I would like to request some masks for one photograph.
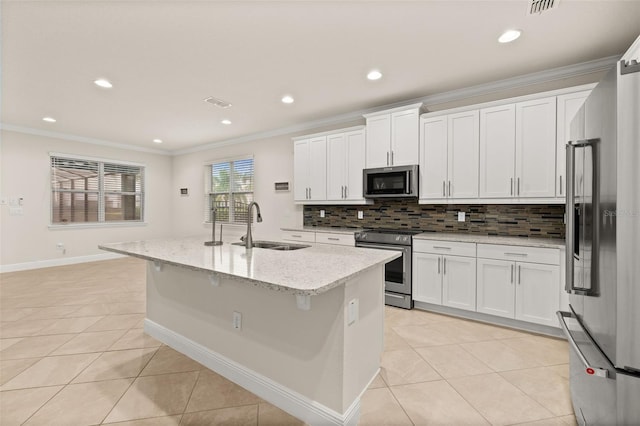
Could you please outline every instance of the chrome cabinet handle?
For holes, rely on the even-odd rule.
[[[345,192],[344,188],[346,187],[342,186],[341,187],[341,191],[342,197],[344,200],[345,196]]]
[[[504,255],[509,256],[516,256],[525,257],[529,254],[524,253],[506,252],[505,251]]]
[[[442,184],[443,192],[443,197],[446,196],[446,183],[444,179],[443,181],[443,186]]]
[[[446,258],[443,258],[443,275],[446,275]]]
[[[559,189],[560,195],[563,195],[563,187],[562,182],[563,184],[562,175],[560,175],[559,178]]]
[[[345,185],[344,189],[345,199],[349,198],[348,197],[348,186]]]
[[[448,184],[448,196],[451,196],[451,182],[449,179]]]
[[[510,283],[513,284],[513,274],[514,266],[512,263],[510,266],[511,275],[510,273]]]
[[[518,284],[521,284],[521,265],[518,265]]]
[[[389,152],[387,152],[387,158],[386,163],[388,167],[389,165]]]
[[[513,178],[514,177],[510,178],[510,195],[514,196],[513,195]]]
[[[440,274],[440,272],[441,268],[440,270],[441,257],[438,257],[438,274]]]
[[[449,250],[453,249],[451,247],[439,246],[433,246],[434,249]]]
[[[391,165],[395,164],[394,163],[394,153],[395,152],[391,151]]]
[[[517,180],[517,195],[520,196],[520,177],[518,177]]]
[[[339,238],[333,237],[327,237],[328,240],[337,241],[339,241]]]
[[[300,238],[303,236],[299,235],[292,234],[291,237],[296,238]]]
[[[309,189],[309,199],[311,199],[311,186]]]

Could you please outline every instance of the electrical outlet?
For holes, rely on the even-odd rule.
[[[320,210],[320,218],[324,218],[325,216],[325,210]]]
[[[348,320],[347,324],[350,325],[354,323],[358,320],[359,314],[359,301],[357,298],[349,301],[348,306]]]
[[[357,218],[359,219],[363,219],[364,215],[363,217],[363,211],[358,211],[357,214]]]
[[[465,212],[458,212],[458,221],[460,222],[464,222],[465,220]]]
[[[56,248],[62,250],[65,248],[64,245],[64,243],[60,242],[59,241],[56,245]]]
[[[242,315],[240,312],[234,311],[233,314],[232,321],[233,329],[240,330],[241,330],[242,326]]]

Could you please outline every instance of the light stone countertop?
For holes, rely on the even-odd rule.
[[[287,231],[301,231],[314,232],[329,233],[350,234],[354,234],[363,230],[365,228],[357,228],[335,227],[321,227],[303,226],[298,227],[285,227],[280,230]]]
[[[283,251],[255,248],[248,251],[242,246],[231,245],[228,241],[221,246],[211,247],[204,246],[205,237],[191,237],[187,238],[165,239],[102,244],[98,247],[104,250],[199,271],[218,274],[224,277],[248,281],[255,285],[277,291],[299,295],[317,295],[343,284],[353,277],[366,270],[380,264],[385,263],[400,256],[399,252],[322,244],[309,244],[311,247],[289,251]]]
[[[460,233],[426,232],[413,236],[413,239],[424,240],[431,240],[474,243],[491,244],[548,248],[565,248],[565,240],[561,239],[526,237],[495,236],[485,235],[479,235]]]

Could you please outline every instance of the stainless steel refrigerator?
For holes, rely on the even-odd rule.
[[[570,389],[576,418],[579,424],[598,425],[640,425],[640,40],[640,36],[618,63],[593,90],[571,123],[571,140],[567,145],[567,250],[566,289],[570,294],[570,312],[558,312],[560,322],[570,343]]]

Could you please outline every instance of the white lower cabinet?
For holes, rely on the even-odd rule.
[[[559,255],[557,249],[529,249],[522,247],[515,248],[507,246],[486,246],[479,243],[478,248],[477,275],[477,311],[488,314],[556,327],[558,326],[556,314],[559,308],[560,291],[560,276]],[[545,250],[549,252],[549,258],[553,258],[555,264],[533,263],[522,261],[506,260],[514,256],[525,258],[530,255],[537,259],[546,257]],[[496,255],[496,248],[505,248],[504,256]],[[481,257],[492,254],[501,259]],[[527,252],[533,250],[532,254]]]
[[[440,254],[444,251],[454,253],[458,251],[465,253],[471,252],[475,253],[475,244],[463,243],[451,243],[438,241],[437,245],[426,241],[414,241],[413,266],[413,298],[418,301],[474,311],[476,307],[476,257],[458,256],[451,254]],[[420,252],[419,250],[431,250],[431,253]]]
[[[465,243],[418,239],[414,239],[413,264],[413,297],[415,301],[439,305],[554,327],[558,327],[556,312],[560,309],[561,290],[560,264],[561,258],[560,249],[487,244]]]

